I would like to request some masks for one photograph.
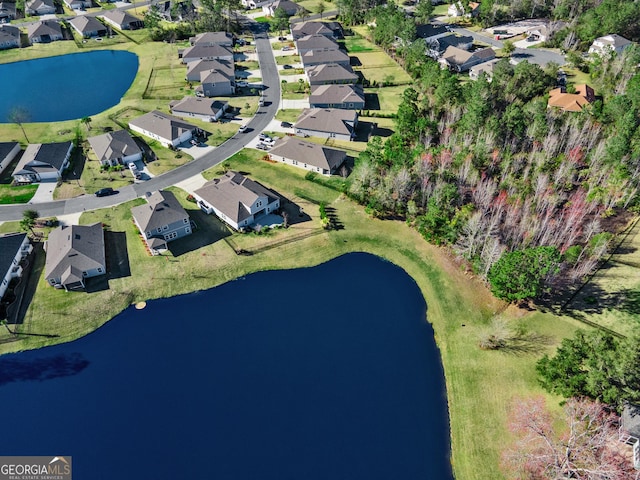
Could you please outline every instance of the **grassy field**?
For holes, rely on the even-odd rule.
[[[312,217],[296,227],[263,236],[231,234],[222,229],[215,218],[205,216],[186,200],[186,192],[175,191],[200,228],[185,243],[175,242],[174,255],[154,258],[148,255],[131,222],[130,207],[144,201],[139,199],[120,206],[83,214],[81,223],[104,222],[109,231],[126,233],[126,244],[121,245],[131,274],[109,279],[109,289],[90,293],[65,293],[46,286],[39,270],[40,284],[19,332],[60,337],[20,336],[18,341],[1,344],[0,351],[5,352],[72,340],[95,329],[132,303],[211,287],[255,271],[312,266],[351,251],[369,252],[383,257],[400,266],[415,279],[427,301],[428,319],[433,325],[445,368],[449,402],[453,448],[452,460],[457,478],[472,479],[501,478],[498,472],[499,452],[507,442],[504,414],[515,396],[541,393],[535,378],[534,363],[542,352],[550,351],[561,338],[572,333],[576,325],[571,318],[507,309],[492,297],[481,282],[466,273],[441,250],[426,243],[416,232],[401,221],[383,221],[368,217],[362,208],[335,191],[305,179],[305,171],[260,160],[262,152],[244,150],[229,161],[231,168],[243,171],[281,194],[295,205],[300,204]],[[478,334],[497,313],[513,324],[521,324],[548,340],[531,346],[531,353],[484,352],[477,347]],[[322,201],[333,207],[344,229],[331,232],[318,231],[314,204]],[[236,255],[230,244],[258,252],[249,257]],[[220,174],[219,168],[204,173],[207,179]],[[301,235],[304,229],[312,235]]]
[[[39,185],[11,186],[13,185],[0,184],[0,204],[27,203],[33,196]]]
[[[402,100],[402,95],[404,91],[409,86],[387,86],[389,87],[366,88],[364,89],[365,97],[365,110],[375,110],[387,114],[393,114],[397,113],[398,108]]]
[[[278,65],[293,64],[300,63],[300,56],[298,55],[287,55],[283,56],[274,57],[276,58],[276,62]]]
[[[355,57],[359,60],[360,66],[354,66],[354,70],[361,72],[365,79],[372,83],[381,84],[385,82],[392,84],[407,84],[411,83],[411,78],[399,65],[380,48],[365,38],[367,32],[367,27],[354,27],[355,35],[345,37],[345,47],[351,57]]]
[[[275,118],[280,121],[286,121],[294,124],[298,117],[302,112],[302,110],[296,109],[287,109],[285,110],[279,110],[276,115]]]

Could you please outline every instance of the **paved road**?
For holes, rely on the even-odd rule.
[[[561,66],[566,63],[564,56],[560,54],[550,50],[534,48],[516,48],[511,57],[518,61],[525,60],[543,66],[551,62],[554,62]],[[464,35],[473,37],[475,41],[491,45],[493,47],[500,49],[503,47],[503,42],[499,40],[495,40],[492,36],[477,32],[438,20],[434,20],[434,23],[446,24],[450,26],[451,31],[460,35]]]
[[[112,206],[140,197],[146,192],[166,188],[199,173],[220,163],[240,150],[267,127],[276,114],[281,97],[279,77],[274,57],[266,31],[263,26],[255,22],[250,22],[249,25],[255,37],[255,43],[265,88],[263,95],[266,101],[265,106],[259,108],[254,118],[247,124],[249,128],[247,132],[242,134],[237,134],[209,153],[198,159],[164,174],[153,178],[145,182],[121,188],[119,194],[109,197],[98,198],[92,195],[86,195],[66,200],[28,205],[9,205],[0,207],[0,221],[21,220],[23,211],[29,209],[37,209],[41,217],[57,216]]]

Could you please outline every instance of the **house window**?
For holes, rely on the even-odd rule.
[[[177,238],[177,231],[176,233],[175,231],[165,235],[164,236],[165,241],[169,241],[174,239]]]
[[[188,224],[189,223],[189,219],[188,218],[184,218],[183,221],[184,224]]]
[[[82,274],[83,277],[85,277],[89,274],[85,271],[83,271]]]
[[[335,138],[336,136],[336,134],[332,132],[331,134],[330,132],[330,138]]]
[[[159,227],[157,229],[158,233],[161,233],[162,229],[163,228]]]
[[[294,165],[298,165],[298,164],[297,160],[293,160],[292,163]]]
[[[189,234],[190,232],[191,234],[191,229],[190,227],[186,227],[185,229],[185,233]]]
[[[165,231],[169,229],[168,225],[166,225],[162,227],[162,230]]]
[[[147,231],[146,234],[146,238],[149,238],[151,236],[151,232],[149,231]]]
[[[98,273],[102,273],[103,271],[104,270],[100,267],[98,267],[97,270]]]

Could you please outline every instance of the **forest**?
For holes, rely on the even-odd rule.
[[[449,246],[480,275],[488,279],[495,295],[511,302],[543,297],[546,292],[568,287],[588,276],[608,249],[613,230],[638,209],[640,178],[640,75],[636,73],[640,57],[640,48],[628,48],[623,55],[601,58],[588,65],[597,101],[581,112],[564,112],[547,108],[547,92],[557,86],[558,66],[552,64],[542,68],[524,61],[513,67],[506,57],[496,65],[492,80],[464,81],[425,56],[425,43],[420,39],[397,46],[394,53],[416,82],[405,91],[395,119],[395,133],[385,139],[374,137],[359,157],[351,177],[351,193],[373,216],[400,216],[416,228],[428,242]],[[386,48],[395,34],[412,30],[399,18],[398,7],[392,4],[369,10],[377,22],[371,37]],[[573,8],[590,2],[564,2],[558,5]],[[580,24],[581,10],[573,20]]]

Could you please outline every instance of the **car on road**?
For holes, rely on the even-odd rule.
[[[293,125],[289,122],[284,121],[279,125],[283,128],[291,128]]]
[[[283,69],[287,70],[292,69],[293,69],[293,66],[286,64],[284,66],[283,64]]]
[[[237,83],[236,81],[236,86],[239,87],[248,87],[248,82],[244,81],[238,81]]]
[[[241,125],[239,128],[238,133],[243,133],[247,132],[248,128],[246,125]]]
[[[118,193],[119,192],[114,190],[114,189],[110,187],[106,187],[98,190],[94,193],[96,197],[101,197],[113,195]]]

